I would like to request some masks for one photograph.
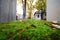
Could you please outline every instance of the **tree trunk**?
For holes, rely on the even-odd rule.
[[[60,0],[47,0],[47,20],[52,21],[60,21]]]
[[[23,19],[27,18],[26,17],[26,0],[24,0],[23,3]]]
[[[16,20],[16,0],[0,0],[0,22],[8,22],[14,20]]]
[[[32,19],[31,18],[32,11],[30,9],[31,12],[29,14],[28,19]]]

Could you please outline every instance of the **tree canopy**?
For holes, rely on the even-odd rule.
[[[35,5],[34,6],[37,10],[44,9],[42,10],[46,10],[46,0],[37,0]]]

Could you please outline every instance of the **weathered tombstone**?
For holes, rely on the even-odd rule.
[[[46,20],[46,12],[42,10],[38,10],[40,11],[36,11],[34,14],[34,18],[37,19]]]
[[[8,22],[14,20],[16,20],[16,0],[0,0],[0,23],[3,22]]]
[[[40,11],[36,11],[34,14],[34,18],[37,19],[41,19],[41,12]]]

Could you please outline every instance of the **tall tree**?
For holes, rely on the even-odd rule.
[[[33,0],[27,0],[26,5],[27,9],[27,13],[29,13],[29,14],[28,18],[31,19],[31,16],[33,7],[32,2],[33,4]]]
[[[23,0],[23,19],[25,19],[26,15],[26,0]]]
[[[17,4],[18,4],[22,3],[23,5],[23,19],[25,19],[26,15],[26,0],[17,0]]]
[[[17,0],[21,3],[23,3],[23,18],[27,17],[26,16],[26,11],[29,15],[28,18],[32,18],[31,17],[33,6],[32,7],[33,0]]]

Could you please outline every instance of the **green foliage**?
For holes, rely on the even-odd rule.
[[[36,5],[35,3],[35,7],[38,11],[39,10],[41,9],[46,10],[46,0],[37,0]]]
[[[14,21],[7,23],[1,23],[0,26],[0,40],[9,40],[7,39],[13,40],[60,40],[60,30],[56,29],[53,29],[49,26],[45,24],[50,24],[52,23],[47,21],[41,20],[33,20],[29,19],[27,20],[18,21]],[[55,38],[56,38],[57,39],[55,39]]]

